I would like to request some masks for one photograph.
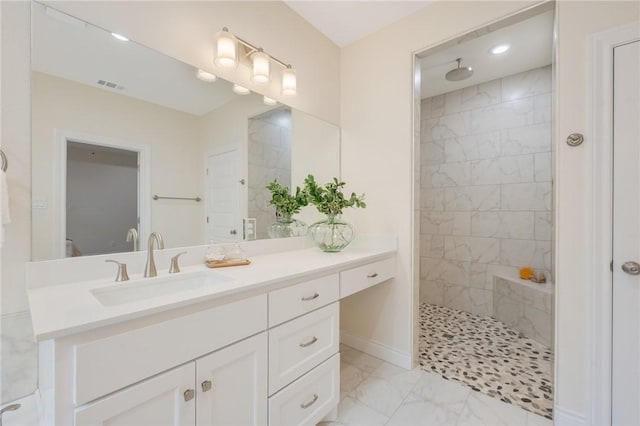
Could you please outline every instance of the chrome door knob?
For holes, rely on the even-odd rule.
[[[626,273],[632,275],[640,275],[640,264],[636,262],[632,261],[627,261],[629,262],[625,262],[622,266],[622,270]]]
[[[237,230],[236,229],[232,229],[230,232],[231,235],[235,235],[237,234]]]

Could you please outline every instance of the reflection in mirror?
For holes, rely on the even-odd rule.
[[[153,230],[162,233],[167,247],[173,247],[267,237],[266,230],[275,219],[275,209],[268,207],[269,195],[265,187],[274,177],[287,186],[301,185],[305,176],[311,172],[322,182],[339,175],[340,133],[336,126],[282,105],[265,105],[262,96],[253,93],[245,96],[235,95],[230,83],[220,79],[211,83],[194,67],[132,42],[117,39],[109,32],[38,3],[33,3],[32,25],[32,215],[32,259],[38,260],[80,255],[102,254],[134,250],[134,233],[139,233],[139,249],[145,249],[148,236]],[[316,212],[308,207],[298,216],[308,224],[320,219]],[[244,223],[247,218],[256,218],[255,235],[246,235]]]

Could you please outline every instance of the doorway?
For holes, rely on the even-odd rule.
[[[59,258],[125,252],[134,250],[134,242],[126,237],[130,228],[136,229],[138,236],[138,248],[142,250],[146,248],[145,236],[149,234],[150,220],[150,147],[144,144],[70,131],[57,131],[56,136],[52,206],[55,224],[52,237],[54,257]]]
[[[243,227],[240,200],[241,200],[241,190],[245,183],[240,174],[240,154],[237,146],[231,145],[217,151],[208,153],[206,157],[205,172],[205,185],[206,233],[207,241],[215,243],[230,242],[236,242],[243,239]]]
[[[138,193],[138,152],[122,149],[69,141],[67,145],[66,178],[66,257],[72,257],[133,251],[133,242],[127,242],[128,229],[138,229],[139,206]]]
[[[418,54],[416,68],[420,66],[420,143],[417,147],[420,175],[415,205],[420,206],[420,261],[418,362],[422,369],[462,383],[474,390],[507,404],[515,405],[544,423],[553,418],[554,275],[552,262],[553,234],[552,99],[554,9],[552,4],[545,4]]]

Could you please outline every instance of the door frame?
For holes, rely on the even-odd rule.
[[[52,246],[54,258],[66,258],[66,191],[67,169],[67,142],[72,142],[89,144],[138,152],[139,173],[138,186],[138,204],[139,222],[138,226],[139,240],[139,250],[146,250],[146,236],[150,233],[151,219],[150,203],[151,197],[151,150],[148,144],[133,142],[89,134],[71,130],[55,129],[54,147],[52,206],[53,215]]]
[[[243,154],[241,143],[232,143],[228,144],[220,145],[205,151],[203,160],[204,180],[203,189],[204,187],[204,195],[209,193],[207,173],[207,165],[209,157],[236,151],[238,160],[239,178],[245,180],[245,184],[241,185],[238,196],[238,200],[239,226],[244,226],[244,218],[247,217],[248,195],[248,178],[243,176],[245,169],[241,167],[247,162],[242,159],[246,158]],[[205,222],[205,243],[208,243],[208,233],[206,220],[209,210],[211,201],[210,197],[204,196],[205,206],[203,219]],[[242,236],[245,234],[242,231]]]
[[[611,424],[612,414],[612,337],[613,315],[612,307],[613,297],[613,276],[610,265],[612,258],[613,220],[612,216],[613,198],[613,48],[640,39],[640,21],[592,35],[589,40],[590,87],[589,100],[591,107],[591,126],[590,133],[594,136],[590,144],[592,175],[592,194],[593,234],[590,246],[590,254],[593,278],[588,300],[589,310],[588,322],[589,336],[589,361],[590,371],[588,397],[590,401],[589,424]]]

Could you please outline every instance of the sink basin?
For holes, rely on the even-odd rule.
[[[232,278],[210,271],[206,271],[201,273],[183,274],[178,273],[170,276],[140,279],[135,281],[129,281],[94,289],[90,291],[96,299],[104,306],[114,306],[184,292],[200,289],[210,288],[218,284],[232,281]]]

